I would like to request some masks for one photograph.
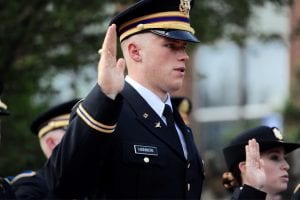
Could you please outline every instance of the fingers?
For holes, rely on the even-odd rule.
[[[256,141],[255,139],[252,139],[248,141],[248,145],[246,145],[246,165],[248,165],[250,167],[260,168],[260,156],[259,145]]]
[[[124,73],[126,66],[125,60],[122,58],[120,58],[117,62],[116,66],[118,71],[120,72],[118,73]]]
[[[264,168],[264,160],[262,159],[259,160],[260,166],[262,168]]]
[[[109,27],[105,36],[101,50],[97,53],[101,53],[101,56],[99,60],[98,67],[98,84],[104,94],[105,94],[112,99],[116,99],[115,98],[119,92],[121,92],[124,86],[124,82],[125,60],[122,58],[117,60],[117,42],[116,25],[114,24]]]
[[[102,57],[111,56],[116,57],[116,42],[117,38],[116,33],[116,26],[117,25],[113,24],[108,28],[102,47],[102,48],[100,52]]]
[[[255,139],[252,139],[248,141],[248,145],[245,146],[246,154],[246,159],[245,180],[245,184],[249,185],[260,190],[261,189],[262,189],[265,183],[266,179],[266,175],[264,169],[264,165],[263,161],[260,157],[260,153],[259,144]]]

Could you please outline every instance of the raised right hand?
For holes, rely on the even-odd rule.
[[[246,184],[260,190],[262,189],[266,181],[266,174],[263,165],[264,165],[263,161],[260,157],[260,154],[259,145],[255,139],[252,139],[248,141],[248,146],[247,144],[245,148],[246,152],[246,167],[244,184]]]
[[[115,99],[118,93],[122,91],[125,83],[124,77],[125,65],[125,59],[121,58],[117,60],[116,56],[117,52],[117,44],[116,25],[112,24],[108,29],[102,46],[101,56],[98,65],[98,84],[101,88],[102,92],[112,99]]]

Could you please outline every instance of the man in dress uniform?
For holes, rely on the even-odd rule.
[[[193,139],[193,135],[171,103],[170,94],[180,89],[182,85],[189,57],[186,51],[186,46],[190,43],[199,42],[194,34],[194,30],[190,25],[190,13],[193,3],[189,0],[141,0],[114,17],[110,23],[100,52],[101,56],[98,66],[98,82],[88,95],[77,107],[64,138],[55,150],[46,165],[47,179],[53,198],[82,198],[88,193],[93,192],[95,198],[140,199],[144,198],[155,199],[200,199],[204,176],[202,162]],[[117,59],[117,38],[119,38],[124,58]],[[129,74],[124,79],[125,62]]]
[[[7,180],[1,177],[0,178],[0,199],[13,199],[14,197],[14,195],[9,184]],[[1,97],[0,100],[0,143],[1,141],[1,119],[4,115],[5,116],[9,115],[9,112],[7,110],[7,105],[3,102],[1,101]],[[3,90],[3,84],[0,80],[0,98]]]
[[[71,111],[73,107],[80,99],[74,99],[69,101],[62,103],[51,108],[45,112],[36,117],[31,124],[31,129],[32,133],[38,137],[40,142],[41,148],[47,159],[51,156],[53,150],[60,142],[63,136],[68,125]],[[48,194],[48,190],[47,183],[45,179],[44,171],[43,168],[37,171],[26,171],[17,175],[11,179],[10,183],[17,198],[20,199],[42,199],[46,198]]]

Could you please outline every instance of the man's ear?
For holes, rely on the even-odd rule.
[[[51,137],[46,138],[46,141],[45,141],[48,147],[52,150],[54,149],[56,145],[55,140]]]
[[[141,58],[140,49],[138,45],[134,43],[130,43],[128,46],[128,51],[129,55],[133,60],[137,62],[141,60]]]

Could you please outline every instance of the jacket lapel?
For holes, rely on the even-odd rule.
[[[137,118],[137,120],[145,126],[149,131],[149,132],[162,141],[171,149],[181,158],[185,160],[183,153],[181,149],[176,148],[171,141],[170,136],[169,134],[166,134],[168,130],[165,124],[160,117],[155,112],[151,107],[138,93],[134,88],[127,83],[125,83],[125,87],[123,91],[122,90],[122,94],[124,98],[136,114]]]
[[[184,138],[186,143],[186,146],[188,154],[188,160],[192,159],[191,158],[191,155],[193,155],[192,145],[193,141],[192,136],[193,138],[191,130],[186,126],[179,113],[176,109],[173,110],[174,116],[174,120],[175,118],[176,123],[182,132]]]

